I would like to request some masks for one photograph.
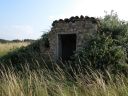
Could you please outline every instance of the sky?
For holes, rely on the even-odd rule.
[[[128,11],[127,13],[128,5],[127,7],[128,1],[126,0],[0,0],[0,39],[5,39],[9,40],[18,39],[24,40],[22,39],[36,39],[40,38],[42,34],[49,31],[51,27],[52,22],[55,20],[67,18],[69,18],[72,16],[79,16],[81,15],[93,17],[102,17],[105,15],[105,11],[107,11],[109,13],[113,10],[118,13],[119,18],[124,20],[128,21]]]

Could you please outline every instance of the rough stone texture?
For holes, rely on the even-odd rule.
[[[82,16],[79,16],[81,17],[75,16],[77,17],[72,17],[69,19],[67,19],[67,18],[63,20],[61,19],[57,21],[57,20],[53,22],[51,30],[49,34],[50,51],[50,53],[54,61],[55,59],[55,61],[59,58],[58,55],[59,57],[58,52],[58,41],[59,43],[58,39],[59,41],[58,36],[60,34],[76,34],[77,38],[76,43],[76,50],[77,50],[83,46],[84,42],[88,40],[90,38],[92,37],[90,36],[95,36],[95,34],[97,31],[99,21],[96,19],[92,17],[84,16],[86,17]]]

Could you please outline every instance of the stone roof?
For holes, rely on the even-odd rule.
[[[78,21],[90,21],[95,24],[98,24],[99,22],[99,20],[93,17],[90,17],[81,15],[80,17],[78,16],[73,17],[75,16],[73,16],[69,18],[61,19],[53,21],[52,26],[54,26],[58,23],[67,23],[71,22],[74,23]]]

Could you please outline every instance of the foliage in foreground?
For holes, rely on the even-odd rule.
[[[30,44],[29,42],[16,42],[18,43],[13,42],[11,43],[0,43],[0,57],[4,56],[4,55],[8,54],[8,53],[13,51],[16,50],[16,49],[21,47],[24,46],[24,47]]]
[[[72,77],[68,71],[65,71],[58,66],[56,66],[56,70],[55,71],[51,71],[47,69],[36,70],[30,71],[29,66],[25,66],[23,73],[22,75],[20,71],[15,73],[13,69],[9,68],[5,71],[0,71],[1,76],[0,83],[0,96],[127,96],[128,94],[128,78],[127,78],[123,75],[119,74],[115,76],[116,75],[111,74],[107,71],[106,70],[106,75],[103,75],[102,72],[98,71],[96,71],[89,69],[91,71],[87,71],[86,69],[79,66],[79,72],[77,74],[73,69],[72,71],[73,75]],[[85,74],[83,74],[80,70],[85,70],[83,71],[87,73]],[[103,79],[106,77],[107,77],[107,79]]]
[[[95,69],[99,69],[104,71],[105,69],[109,70],[108,69],[112,72],[122,72],[126,74],[128,73],[128,62],[127,58],[128,54],[128,46],[127,48],[128,42],[128,23],[124,21],[120,20],[115,12],[114,14],[112,10],[111,14],[106,15],[103,19],[100,19],[101,23],[100,27],[95,37],[94,36],[86,43],[82,49],[81,49],[77,51],[75,56],[76,58],[76,62],[78,62],[80,60],[83,66],[84,67],[89,66]]]
[[[2,57],[0,57],[0,61],[3,66],[4,63],[4,66],[11,66],[13,65],[16,69],[20,70],[22,66],[24,66],[29,62],[31,69],[34,69],[35,68],[34,64],[36,63],[40,63],[42,66],[44,62],[43,60],[46,59],[44,60],[48,62],[46,63],[51,62],[47,59],[50,57],[46,54],[43,54],[41,51],[41,50],[49,48],[48,35],[47,33],[43,35],[41,39],[37,40],[34,42],[25,47],[22,47],[12,51],[8,52],[8,54],[7,54]],[[17,42],[16,44],[18,44]]]

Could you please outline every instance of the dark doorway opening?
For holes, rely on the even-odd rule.
[[[63,34],[59,35],[59,56],[62,60],[63,61],[67,61],[71,59],[71,57],[74,53],[75,50],[76,52],[76,34]]]

